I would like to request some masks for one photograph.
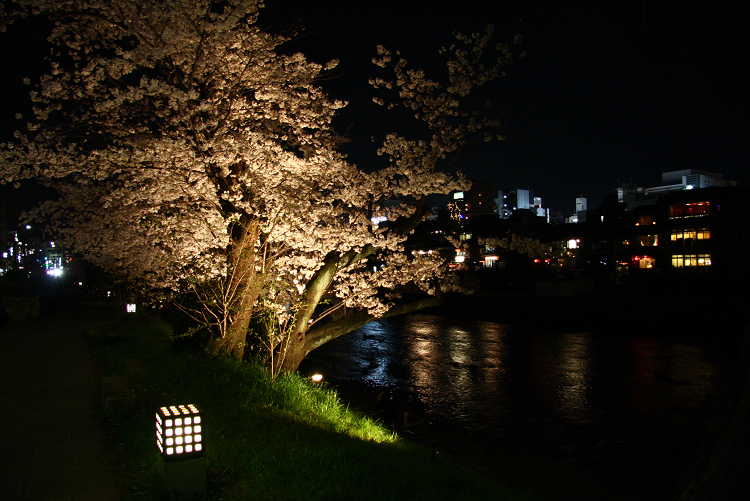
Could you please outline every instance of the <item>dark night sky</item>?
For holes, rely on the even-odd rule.
[[[646,187],[660,183],[662,171],[692,168],[722,173],[727,178],[750,184],[750,149],[748,117],[750,110],[750,20],[747,2],[562,2],[506,1],[502,2],[378,1],[269,1],[265,19],[279,27],[296,19],[317,33],[297,43],[311,59],[321,62],[334,57],[342,60],[340,81],[328,83],[332,93],[354,101],[368,95],[366,80],[378,69],[369,62],[378,43],[400,50],[415,65],[451,40],[451,31],[481,31],[488,22],[495,25],[498,41],[511,41],[514,34],[522,34],[527,58],[508,69],[508,76],[493,99],[502,105],[500,117],[506,124],[506,141],[495,146],[465,153],[457,164],[467,176],[494,181],[496,188],[532,187],[550,208],[572,213],[576,196],[587,196],[592,204],[598,204],[605,193],[614,193],[619,181],[633,180]],[[368,114],[353,106],[352,137],[367,124]]]
[[[315,62],[342,59],[336,77],[322,83],[332,95],[352,102],[338,122],[356,142],[371,137],[378,110],[371,102],[372,91],[366,81],[379,70],[370,62],[378,43],[402,52],[414,65],[433,65],[439,48],[451,42],[451,31],[480,31],[489,23],[496,25],[496,41],[511,41],[514,34],[521,33],[528,57],[508,69],[508,75],[491,99],[500,105],[500,117],[506,124],[506,142],[465,152],[456,164],[467,176],[494,181],[496,188],[531,187],[553,211],[573,212],[575,196],[588,196],[590,205],[598,204],[605,193],[613,193],[619,181],[633,180],[645,187],[660,183],[661,171],[694,168],[717,172],[743,184],[750,184],[750,124],[750,20],[748,2],[721,1],[651,2],[584,2],[518,1],[490,2],[426,0],[267,0],[260,24],[275,31],[301,23],[309,33],[293,45]],[[5,97],[0,104],[0,131],[5,139],[11,130],[15,111],[22,111],[28,90],[19,84],[22,77],[33,73],[27,62],[43,53],[25,38],[22,52],[16,39],[0,36],[0,60]],[[361,158],[352,150],[352,159],[365,167]]]

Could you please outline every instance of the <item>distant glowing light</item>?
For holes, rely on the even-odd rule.
[[[371,218],[371,223],[377,227],[379,224],[384,222],[388,220],[387,216],[376,216]]]
[[[126,305],[126,312],[129,313],[136,313],[136,304],[130,303]]]
[[[64,271],[60,268],[55,268],[57,269],[51,269],[47,270],[47,274],[54,277],[58,277],[62,276],[63,272]]]
[[[318,383],[322,381],[323,379],[323,375],[318,373],[311,375],[311,380],[316,383]]]

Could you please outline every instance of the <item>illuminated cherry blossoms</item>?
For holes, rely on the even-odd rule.
[[[43,16],[56,21],[49,37],[51,70],[31,88],[35,116],[24,117],[15,142],[1,148],[3,183],[33,178],[56,188],[61,198],[41,204],[29,217],[49,221],[62,243],[101,267],[122,273],[158,298],[188,291],[198,295],[200,307],[188,311],[213,331],[212,351],[242,359],[251,320],[265,319],[260,336],[276,369],[293,370],[311,349],[376,317],[398,313],[430,303],[397,306],[389,293],[398,285],[412,282],[433,295],[449,285],[443,263],[434,258],[414,258],[403,253],[403,242],[427,212],[423,197],[433,193],[447,193],[466,185],[437,169],[439,161],[461,146],[464,138],[494,124],[461,108],[461,100],[472,88],[502,75],[498,68],[512,57],[505,47],[492,67],[477,65],[490,35],[460,38],[449,62],[451,85],[444,89],[382,48],[377,64],[394,69],[394,79],[372,82],[395,93],[391,106],[407,106],[428,129],[432,140],[412,141],[395,132],[387,137],[379,153],[391,158],[390,166],[373,174],[362,171],[337,152],[341,141],[330,121],[345,104],[324,94],[315,81],[337,65],[311,63],[301,54],[283,55],[275,49],[286,40],[263,32],[255,24],[262,3],[256,0],[197,1],[193,0],[20,0],[5,6],[3,28],[18,17]],[[389,220],[379,227],[371,221],[380,215]]]

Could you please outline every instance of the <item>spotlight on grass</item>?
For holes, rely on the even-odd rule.
[[[323,375],[319,373],[318,373],[311,375],[311,380],[316,383],[320,383],[323,379]]]

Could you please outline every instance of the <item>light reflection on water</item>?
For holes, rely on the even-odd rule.
[[[707,348],[674,341],[572,333],[526,330],[521,327],[487,322],[444,318],[430,315],[411,315],[372,322],[356,332],[333,341],[315,351],[305,363],[314,365],[332,378],[357,383],[374,392],[387,387],[404,389],[417,394],[431,414],[473,430],[482,430],[502,440],[531,443],[566,458],[576,450],[591,449],[599,443],[639,439],[679,427],[701,427],[712,409],[712,401],[723,369],[721,360]]]

